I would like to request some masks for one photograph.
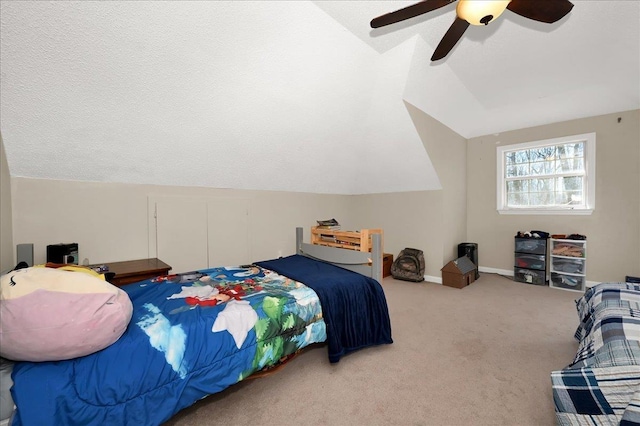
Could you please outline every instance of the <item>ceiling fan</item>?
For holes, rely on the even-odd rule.
[[[458,42],[470,24],[475,25],[487,25],[498,17],[507,9],[526,18],[546,23],[552,23],[558,21],[571,11],[573,4],[567,0],[423,0],[423,1],[373,19],[370,24],[373,29],[392,24],[424,14],[458,1],[456,8],[456,18],[440,42],[430,60],[434,61],[444,58]]]

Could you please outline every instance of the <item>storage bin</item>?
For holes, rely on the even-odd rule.
[[[573,274],[585,274],[585,259],[578,259],[560,258],[553,256],[551,257],[552,263],[552,271],[557,272],[561,272]]]
[[[545,270],[545,255],[539,255],[525,254],[515,253],[515,262],[514,267],[523,268],[527,268],[539,270]]]
[[[584,291],[585,285],[585,276],[580,276],[568,275],[555,273],[551,272],[551,284],[553,287],[573,290],[578,291]]]
[[[555,256],[559,256],[579,258],[585,258],[585,241],[556,240],[552,240],[551,255]]]
[[[526,238],[519,238],[515,237],[515,252],[533,254],[546,255],[546,247],[547,241],[546,239]]]
[[[545,271],[539,271],[531,269],[514,268],[514,280],[520,282],[538,285],[546,285]]]

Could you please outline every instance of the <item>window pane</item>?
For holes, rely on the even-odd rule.
[[[557,148],[558,154],[558,158],[565,159],[567,158],[584,157],[584,143],[580,142],[580,143],[567,144],[559,145]]]
[[[558,190],[581,190],[583,181],[582,177],[560,177],[557,182]]]
[[[584,205],[582,191],[560,191],[556,193],[556,201],[561,205],[573,206],[578,205]]]
[[[551,192],[554,188],[554,179],[550,178],[545,179],[530,179],[530,185],[531,191],[543,192],[546,191]]]
[[[529,174],[529,164],[523,164],[521,165],[514,166],[516,167],[516,176],[528,176]]]
[[[518,164],[527,163],[530,161],[529,156],[529,151],[527,150],[523,150],[521,151],[515,151],[513,152],[515,161],[514,162]]]
[[[584,169],[584,159],[580,157],[576,158],[558,160],[558,168],[557,173],[563,173],[582,172]]]
[[[519,207],[528,206],[528,198],[527,193],[509,193],[507,197],[507,205],[510,207]]]
[[[513,180],[507,182],[507,191],[508,193],[519,192],[528,192],[529,188],[529,180]]]
[[[553,197],[552,193],[544,192],[530,192],[529,198],[530,206],[543,207],[553,205],[554,201],[554,197]]]
[[[555,160],[551,160],[544,163],[545,169],[545,174],[549,175],[551,174],[555,174],[556,172],[556,162]]]
[[[582,191],[569,191],[567,192],[570,202],[571,205],[583,205],[583,196]]]
[[[526,176],[529,174],[529,164],[524,164],[522,165],[507,166],[506,169],[506,176],[507,178],[511,177]]]
[[[569,199],[570,201],[569,195],[567,192],[563,191],[558,191],[560,192],[556,192],[555,199],[556,204],[561,206],[565,206],[569,204]]]
[[[531,163],[531,175],[541,175],[545,174],[545,162],[533,162],[535,163]]]
[[[532,149],[529,151],[530,161],[542,161],[551,159],[555,158],[556,154],[556,146],[550,146],[548,147],[544,147]]]

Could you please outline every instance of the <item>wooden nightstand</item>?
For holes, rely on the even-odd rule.
[[[119,262],[103,263],[110,269],[104,273],[109,282],[117,286],[120,286],[167,274],[171,270],[171,266],[156,258],[150,258],[148,259],[143,259]],[[111,279],[111,273],[115,274]],[[99,265],[91,265],[94,267]]]

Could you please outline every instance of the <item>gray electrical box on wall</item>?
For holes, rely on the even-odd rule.
[[[24,262],[30,267],[33,266],[34,262],[33,256],[34,252],[34,245],[31,243],[26,243],[24,244],[18,244],[16,247],[16,253],[17,263]]]

